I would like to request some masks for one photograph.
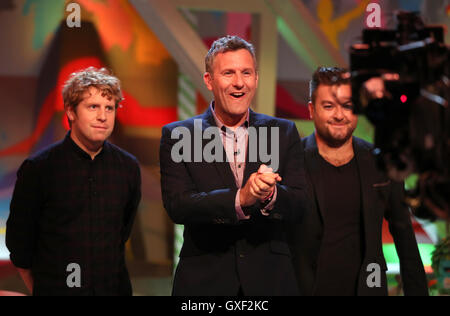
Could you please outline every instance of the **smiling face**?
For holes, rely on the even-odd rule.
[[[208,89],[213,92],[215,103],[215,111],[219,118],[228,126],[234,126],[246,115],[254,97],[257,88],[258,80],[258,75],[256,69],[255,62],[250,52],[245,49],[239,49],[239,50],[220,53],[215,56],[212,67],[212,72],[206,72],[204,75],[204,81]]]
[[[81,148],[89,153],[94,153],[102,147],[104,142],[111,134],[114,129],[116,108],[115,103],[115,99],[104,94],[98,89],[91,87],[84,95],[82,100],[75,109],[69,106],[66,111],[68,117],[71,122],[71,137]]]
[[[314,121],[317,137],[332,147],[339,147],[346,143],[351,138],[353,133],[356,128],[358,120],[357,116],[353,112],[352,93],[350,84],[334,85],[324,85],[320,84],[316,91],[315,104],[309,103],[309,108],[311,117]]]

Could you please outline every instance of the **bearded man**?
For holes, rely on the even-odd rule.
[[[371,144],[353,136],[358,120],[353,111],[350,75],[345,69],[321,67],[317,69],[310,84],[310,94],[309,111],[315,126],[315,132],[302,140],[304,151],[306,173],[309,199],[313,205],[311,211],[306,214],[301,224],[292,225],[289,236],[294,265],[301,294],[311,296],[326,296],[387,295],[386,263],[382,250],[382,229],[383,217],[389,222],[389,229],[393,236],[400,261],[403,288],[406,295],[428,295],[426,278],[423,265],[420,257],[407,206],[403,202],[404,184],[392,181],[382,171],[378,170],[372,152],[373,148]]]

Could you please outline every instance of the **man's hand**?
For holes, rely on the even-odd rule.
[[[258,171],[258,172],[252,174],[244,187],[240,190],[240,201],[242,207],[246,207],[250,206],[254,204],[258,201],[262,202],[272,195],[276,185],[279,182],[283,180],[277,173],[273,173],[273,170],[262,164]]]
[[[27,288],[30,292],[32,295],[33,293],[33,288],[34,280],[31,271],[26,269],[17,268],[17,269]]]
[[[385,74],[384,74],[380,77],[373,77],[365,82],[363,86],[365,90],[365,92],[369,95],[371,99],[380,99],[384,97],[389,94],[386,89],[385,81],[397,81],[401,78],[398,74],[394,73],[387,73]]]

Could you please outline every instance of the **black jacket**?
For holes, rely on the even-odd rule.
[[[262,215],[257,205],[251,212],[251,220],[238,222],[235,207],[235,200],[238,189],[228,162],[182,162],[176,163],[172,160],[171,151],[178,139],[171,139],[171,135],[175,128],[185,128],[190,131],[192,145],[195,127],[194,120],[201,120],[201,132],[216,126],[211,109],[209,108],[204,114],[185,121],[172,123],[163,128],[160,151],[161,177],[162,195],[165,208],[174,222],[185,225],[184,240],[179,263],[174,280],[173,295],[237,295],[240,286],[245,295],[296,295],[298,292],[283,221],[300,219],[302,212],[301,206],[305,197],[305,185],[301,141],[295,125],[291,122],[255,113],[250,110],[249,127],[268,127],[268,148],[271,148],[271,127],[277,127],[279,131],[279,149],[280,167],[278,171],[284,180],[277,187],[278,193],[275,205],[268,218]],[[249,162],[248,153],[243,184],[244,185],[252,173],[256,172],[263,162]],[[207,145],[210,140],[202,140],[202,149]]]
[[[407,206],[402,201],[404,194],[404,184],[392,181],[382,172],[378,170],[372,152],[372,145],[353,136],[353,145],[361,182],[362,214],[364,233],[365,250],[358,283],[357,294],[364,296],[388,295],[386,273],[387,267],[382,250],[382,229],[383,217],[389,222],[389,228],[394,240],[400,260],[402,279],[405,295],[428,295],[426,278],[422,262],[420,257]],[[302,295],[314,295],[316,275],[321,271],[317,271],[318,259],[324,233],[323,220],[324,195],[323,184],[326,179],[319,166],[319,154],[314,133],[308,137],[303,139],[304,154],[309,198],[313,203],[311,210],[306,214],[302,223],[296,226],[291,226],[289,237],[300,291]],[[381,268],[381,287],[368,287],[367,282],[368,277],[375,271],[370,266],[373,262]]]

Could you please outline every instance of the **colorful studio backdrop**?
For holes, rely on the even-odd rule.
[[[202,1],[149,0],[146,8],[142,1],[112,0],[0,0],[0,152],[0,260],[8,260],[8,252],[4,244],[5,226],[18,168],[26,157],[63,137],[68,127],[63,111],[61,92],[62,85],[72,72],[91,66],[109,68],[121,79],[125,98],[117,116],[118,125],[110,140],[137,156],[142,165],[143,181],[143,198],[128,250],[129,260],[139,260],[172,267],[176,252],[180,245],[182,227],[173,227],[163,208],[160,193],[158,157],[159,140],[162,126],[176,120],[189,117],[202,112],[210,101],[199,86],[195,71],[189,71],[182,60],[203,52],[216,39],[227,34],[235,34],[252,41],[259,39],[258,52],[262,64],[261,77],[274,79],[268,90],[273,89],[274,103],[261,98],[257,102],[268,104],[264,112],[295,120],[302,136],[307,136],[313,131],[306,105],[308,98],[308,81],[315,68],[321,64],[348,66],[348,47],[359,38],[368,16],[366,9],[369,3],[378,3],[382,10],[382,27],[395,27],[394,12],[399,9],[421,12],[427,23],[450,25],[450,2],[446,0],[392,0],[387,1],[351,0],[292,0],[204,1],[204,6],[198,5]],[[426,270],[431,271],[431,254],[435,244],[444,233],[444,223],[432,223],[412,219]],[[398,261],[392,239],[385,224],[383,242],[390,273],[399,273]],[[370,141],[373,136],[373,127],[362,117],[356,135]],[[70,27],[67,22],[75,11],[69,10],[69,4],[78,4],[81,27]],[[192,47],[184,40],[190,36],[198,37],[200,45]],[[270,56],[261,47],[275,48],[276,55]],[[175,27],[186,24],[186,28]]]

